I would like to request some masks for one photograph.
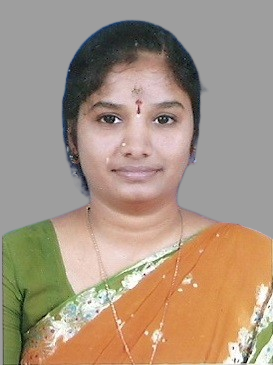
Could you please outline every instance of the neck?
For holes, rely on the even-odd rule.
[[[172,202],[164,205],[155,205],[146,209],[140,206],[130,210],[118,209],[117,207],[113,207],[104,204],[100,201],[93,199],[91,203],[91,217],[96,234],[101,242],[107,242],[121,248],[127,246],[139,248],[145,246],[149,243],[149,247],[166,246],[176,241],[180,238],[181,228],[181,220],[179,212],[179,208],[176,202]]]

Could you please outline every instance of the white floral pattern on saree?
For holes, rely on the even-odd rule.
[[[226,364],[232,364],[253,363],[266,365],[267,364],[272,363],[273,355],[273,294],[271,289],[263,284],[257,289],[256,300],[256,304],[250,321],[251,329],[241,328],[238,334],[237,342],[231,342],[228,344],[229,356],[224,362]]]

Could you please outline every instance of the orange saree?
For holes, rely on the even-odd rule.
[[[158,346],[153,363],[166,363],[170,364],[187,363],[237,363],[254,362],[261,358],[270,359],[272,348],[272,309],[270,300],[272,292],[272,241],[264,235],[237,225],[220,223],[213,226],[186,242],[180,249],[180,263],[175,284],[172,291],[164,322],[163,335]],[[55,313],[45,330],[48,321],[39,323],[39,328],[31,330],[26,335],[26,343],[21,364],[126,364],[130,362],[122,342],[109,304],[93,318],[85,322],[72,336],[55,335],[64,324],[67,332],[76,326],[77,318],[71,322],[68,318]],[[153,336],[159,327],[166,297],[168,296],[178,253],[177,249],[173,254],[118,298],[115,302],[115,307],[122,324],[122,331],[135,363],[144,364],[149,362],[152,354]],[[266,344],[259,352],[261,337],[266,333]]]

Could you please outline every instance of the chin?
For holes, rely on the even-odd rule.
[[[117,192],[116,197],[117,198],[118,196],[118,201],[123,202],[127,204],[129,203],[138,205],[139,204],[146,204],[148,205],[157,201],[162,201],[170,199],[171,193],[170,191],[165,192],[161,191],[157,188],[158,189],[139,189],[135,188],[125,192],[123,191]]]

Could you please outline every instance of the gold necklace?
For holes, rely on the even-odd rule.
[[[101,253],[95,236],[91,218],[91,208],[89,204],[86,211],[87,213],[87,227],[91,237],[92,242],[94,246],[98,262],[99,269],[101,278],[104,283],[108,300],[109,302],[119,335],[125,350],[132,365],[136,365],[124,336],[122,329],[121,321],[119,317],[113,301],[110,294],[110,290],[108,282],[108,278],[102,259]],[[183,218],[181,210],[179,208],[179,212],[181,220],[181,229],[179,241],[178,246],[178,253],[175,266],[171,284],[169,292],[165,302],[161,321],[158,329],[153,333],[156,334],[152,348],[152,352],[150,360],[148,364],[152,365],[159,344],[163,338],[163,331],[167,310],[172,292],[177,276],[180,263],[180,248],[182,243],[183,233]]]

